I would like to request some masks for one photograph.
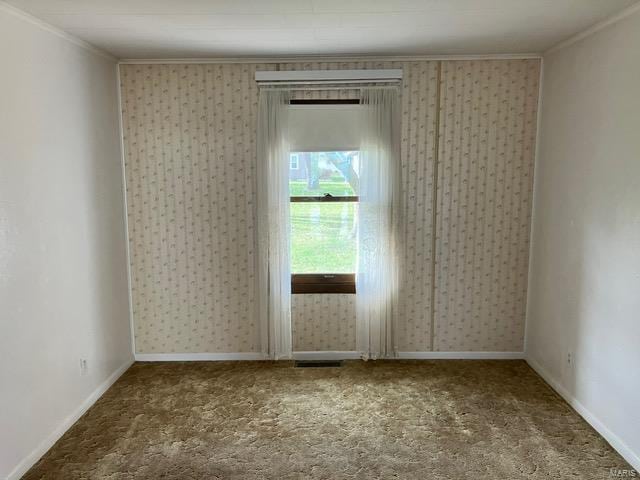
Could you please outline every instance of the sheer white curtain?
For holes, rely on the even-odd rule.
[[[290,95],[289,91],[262,89],[259,97],[257,162],[258,262],[258,294],[262,349],[263,353],[274,359],[291,358],[291,292],[290,253],[289,180],[288,116]]]
[[[374,359],[395,355],[397,349],[394,338],[394,315],[397,311],[397,299],[399,286],[400,232],[400,188],[401,168],[399,152],[397,110],[398,93],[396,88],[366,88],[362,90],[361,101],[363,114],[360,164],[359,219],[358,257],[356,279],[356,290],[357,348],[363,359]]]

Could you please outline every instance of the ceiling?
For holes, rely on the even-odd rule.
[[[10,4],[70,33],[120,58],[145,58],[308,55],[395,55],[539,53],[632,4],[638,0],[8,0]]]

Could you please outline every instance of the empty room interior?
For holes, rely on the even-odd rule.
[[[614,479],[640,477],[640,2],[631,0],[0,0],[0,479],[108,480],[452,479]]]

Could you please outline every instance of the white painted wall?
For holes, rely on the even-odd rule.
[[[544,58],[545,65],[539,153],[537,162],[527,329],[527,358],[636,468],[640,468],[640,54],[640,11]],[[573,365],[567,361],[571,352]]]
[[[18,478],[132,360],[129,320],[116,74],[116,64],[46,30],[8,10],[0,3],[0,240],[0,478]],[[80,376],[79,358],[88,359],[89,375]]]

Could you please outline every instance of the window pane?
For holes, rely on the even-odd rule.
[[[290,180],[290,196],[324,196],[327,192],[334,196],[353,196],[358,195],[358,183],[359,151],[334,151],[332,152],[291,152],[291,156],[289,176]]]
[[[356,270],[357,202],[292,202],[290,206],[292,235],[291,242],[292,273],[354,273]]]

